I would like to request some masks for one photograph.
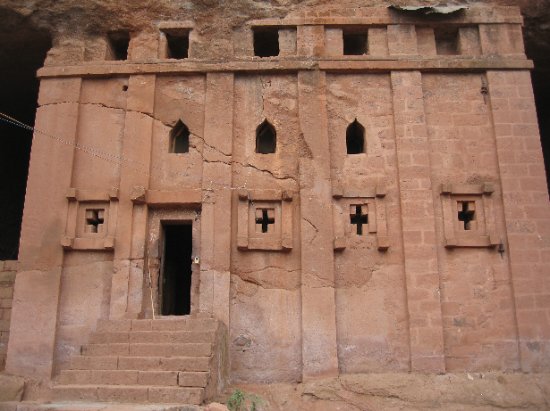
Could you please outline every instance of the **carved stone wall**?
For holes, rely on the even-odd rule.
[[[518,9],[476,7],[440,18],[396,12],[383,7],[318,7],[297,9],[283,18],[264,16],[205,42],[203,20],[163,21],[147,29],[56,43],[40,73],[41,89],[29,179],[7,367],[11,372],[48,378],[85,342],[97,319],[152,317],[151,293],[158,289],[161,224],[185,221],[193,226],[192,312],[207,311],[228,325],[231,378],[238,382],[294,382],[322,376],[387,371],[427,372],[548,369],[549,332],[548,281],[544,275],[550,216],[533,101],[528,78],[532,65],[523,52]],[[189,39],[188,57],[173,58],[169,36],[178,34]],[[174,150],[174,132],[187,129],[181,150]],[[265,129],[270,132],[270,145],[259,147]]]
[[[13,297],[13,288],[17,269],[17,265],[16,261],[0,261],[0,370],[4,370],[8,343],[12,303]]]

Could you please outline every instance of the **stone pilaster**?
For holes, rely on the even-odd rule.
[[[53,79],[43,80],[40,85],[39,104],[35,124],[36,129],[49,134],[34,133],[21,236],[19,257],[20,267],[16,278],[6,368],[7,373],[36,378],[50,378],[52,373],[60,291],[60,281],[64,255],[60,242],[64,232],[68,205],[66,194],[71,184],[71,180],[78,119],[81,79]]]
[[[204,157],[202,183],[203,198],[201,224],[200,297],[200,310],[211,313],[229,327],[229,297],[230,275],[231,231],[232,220],[231,215],[231,189],[232,181],[231,172],[234,78],[233,74],[221,73],[208,73],[206,79],[205,119],[204,136]]]
[[[397,160],[400,195],[408,310],[409,318],[411,371],[432,372],[441,372],[445,370],[444,349],[437,249],[434,214],[434,207],[429,157],[430,149],[425,120],[422,85],[420,72],[391,72],[391,79],[393,97]]]
[[[489,71],[487,76],[494,127],[504,207],[507,242],[503,251],[508,253],[511,269],[519,336],[521,366],[524,371],[531,372],[547,371],[550,367],[550,279],[548,275],[548,265],[550,253],[550,211],[542,153],[530,75],[528,71]]]
[[[123,164],[121,168],[116,238],[115,242],[114,265],[111,292],[110,318],[136,318],[141,311],[143,283],[143,264],[145,251],[144,240],[147,236],[146,230],[147,218],[147,206],[143,204],[133,204],[131,197],[135,187],[147,188],[149,181],[150,158],[153,122],[153,117],[156,77],[152,75],[134,75],[129,78],[127,102],[122,153]]]
[[[299,101],[299,120],[305,142],[311,153],[311,158],[304,157],[300,159],[301,251],[302,283],[302,354],[304,379],[338,375],[336,335],[333,239],[332,208],[332,191],[330,175],[330,160],[326,104],[326,78],[324,73],[316,71],[298,73]]]

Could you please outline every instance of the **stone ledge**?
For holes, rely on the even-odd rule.
[[[476,58],[443,58],[425,59],[412,56],[397,58],[378,59],[366,56],[352,59],[344,58],[324,58],[320,59],[310,58],[252,58],[245,60],[221,61],[189,60],[178,62],[170,62],[158,60],[146,62],[126,62],[85,63],[80,65],[60,66],[47,66],[40,69],[37,74],[39,78],[60,77],[98,77],[118,75],[199,73],[220,72],[295,72],[321,69],[332,72],[389,72],[395,70],[411,70],[449,72],[495,70],[531,70],[533,66],[533,61],[522,58],[492,58],[488,57]]]
[[[210,411],[219,411],[228,409],[213,408],[208,406],[202,407],[194,405],[168,404],[120,403],[88,402],[83,401],[73,402],[64,402],[62,401],[56,402],[24,401],[26,402],[6,402],[0,403],[0,411],[126,411],[130,410],[139,411],[199,411],[203,410]]]
[[[18,269],[18,261],[16,260],[0,260],[0,271],[17,271]]]

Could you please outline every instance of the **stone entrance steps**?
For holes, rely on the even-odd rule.
[[[149,320],[100,320],[96,330],[90,337],[90,342],[81,347],[81,355],[72,358],[67,369],[63,369],[55,382],[53,389],[53,399],[57,401],[95,401],[118,402],[200,404],[208,397],[215,394],[221,382],[217,376],[225,374],[218,368],[224,365],[225,361],[220,361],[220,353],[226,352],[222,345],[225,341],[223,325],[213,318],[190,316]]]

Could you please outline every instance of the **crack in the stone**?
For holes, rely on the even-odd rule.
[[[206,142],[204,136],[198,135],[200,134],[190,133],[194,136],[195,136],[201,140],[206,147],[211,149],[212,150],[217,152],[223,156],[226,157],[231,157],[231,154],[226,153],[222,151],[218,148]]]
[[[272,177],[278,180],[290,180],[294,182],[295,183],[297,183],[297,180],[293,177],[289,176],[283,177],[277,175],[271,171],[269,170],[259,168],[250,163],[246,164],[243,163],[235,160],[233,160],[232,163],[237,164],[245,168],[250,167],[257,170],[258,171],[269,174]]]
[[[262,173],[266,173],[278,180],[289,180],[297,184],[296,178],[289,176],[280,176],[269,170],[260,168],[250,163],[246,164],[235,160],[231,160],[231,154],[228,154],[222,151],[218,148],[206,142],[204,136],[196,133],[191,133],[191,135],[196,137],[201,140],[206,147],[216,152],[226,159],[228,161],[205,159],[204,152],[202,153],[203,161],[207,163],[218,163],[231,166],[235,164],[239,165],[244,168],[252,168]],[[122,111],[125,113],[137,113],[150,118],[154,121],[158,122],[169,128],[173,127],[157,118],[152,114],[137,110],[131,110],[123,108],[115,107],[103,103],[91,102],[58,102],[54,103],[50,103],[39,106],[43,107],[51,105],[64,104],[69,104],[73,103],[82,106],[87,105],[91,105],[113,110]],[[190,144],[190,146],[197,150],[198,150],[197,144]],[[110,157],[117,157],[113,155],[105,154],[106,160]]]
[[[261,95],[262,99],[262,118],[266,120],[265,112],[266,106],[265,108],[266,100],[265,96],[264,94],[267,88],[266,84],[269,83],[270,86],[271,84],[271,80],[265,80],[263,76],[260,76]]]
[[[315,231],[315,235],[310,239],[309,244],[312,244],[316,238],[319,232],[318,228],[307,218],[306,217],[302,217],[302,219],[308,223]]]
[[[136,113],[141,114],[150,118],[153,120],[158,122],[171,129],[173,126],[157,118],[152,114],[138,110],[134,110],[126,108],[110,106],[104,103],[96,102],[79,102],[64,101],[60,102],[42,104],[38,107],[44,107],[57,105],[64,104],[77,104],[80,106],[96,106],[104,108],[109,109],[120,111],[124,111],[124,113]]]
[[[270,269],[276,269],[283,270],[287,272],[291,272],[300,271],[300,268],[292,269],[291,270],[287,269],[284,267],[271,266],[267,266],[259,269],[249,270],[250,271],[239,270],[239,273],[244,274],[249,274],[251,273],[264,271]]]
[[[257,279],[253,277],[243,277],[239,274],[249,274],[255,271],[252,271],[247,273],[243,272],[238,274],[231,274],[243,282],[255,285],[265,290],[277,290],[294,291],[299,289],[300,287],[299,283],[297,283],[291,287],[285,287],[277,286],[266,281],[262,281]],[[291,270],[287,272],[300,271],[298,270]]]
[[[77,101],[62,101],[60,102],[53,102],[49,103],[39,104],[37,108],[60,105],[65,104],[82,104]]]
[[[105,108],[119,111],[123,111],[127,112],[132,111],[125,108],[109,106],[103,103],[93,102],[79,102],[78,104],[82,106],[92,105],[93,106],[97,106]]]

